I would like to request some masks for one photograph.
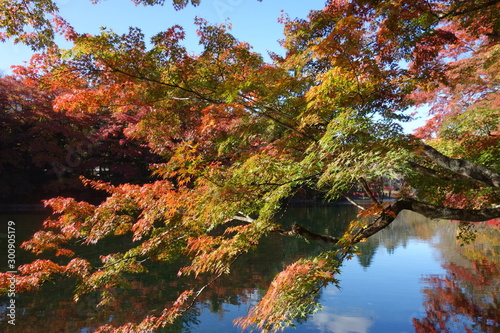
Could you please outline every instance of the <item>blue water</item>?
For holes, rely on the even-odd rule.
[[[421,277],[424,275],[444,275],[445,271],[440,264],[439,251],[433,247],[431,243],[416,239],[411,239],[405,245],[401,245],[390,251],[380,246],[376,249],[375,254],[369,267],[363,267],[356,256],[341,267],[340,289],[333,285],[325,288],[320,299],[323,309],[316,313],[305,323],[295,328],[289,328],[284,332],[364,333],[415,332],[411,319],[420,317],[424,314]],[[232,320],[245,315],[249,309],[251,304],[236,305],[225,305],[220,313],[211,313],[208,308],[202,308],[199,318],[200,324],[191,331],[196,332],[241,332],[241,329],[235,328],[232,324]],[[254,301],[258,298],[256,294]]]
[[[465,332],[465,327],[472,332],[500,332],[500,232],[498,228],[482,224],[477,227],[478,238],[475,243],[462,246],[456,238],[457,223],[445,221],[430,221],[416,214],[404,213],[389,227],[359,245],[358,254],[341,266],[340,289],[331,284],[322,290],[319,297],[322,309],[296,324],[296,328],[287,328],[284,332],[361,333],[384,333],[427,332],[427,328],[418,330],[414,322],[447,329],[441,332]],[[116,302],[108,307],[95,307],[99,301],[98,295],[90,295],[78,303],[72,302],[71,281],[50,283],[36,294],[19,294],[19,306],[16,327],[5,324],[4,300],[0,298],[0,332],[36,332],[91,333],[99,326],[109,323],[119,326],[128,321],[139,321],[147,315],[158,313],[167,301],[174,299],[187,286],[176,282],[176,269],[159,264],[150,268],[150,272],[134,281],[131,288],[120,293]],[[201,299],[183,321],[159,332],[228,333],[242,331],[233,325],[233,320],[246,315],[250,308],[260,300],[275,275],[299,258],[317,254],[330,247],[318,243],[274,235],[263,241],[256,252],[238,260],[229,277],[218,281],[202,295]],[[353,206],[329,206],[289,207],[281,218],[284,228],[295,221],[315,232],[337,236],[342,234],[346,224],[357,212]],[[1,216],[2,228],[4,220],[16,220],[24,226],[19,231],[18,237],[27,237],[41,222],[40,216],[13,216]],[[19,254],[19,260],[32,260],[32,256]],[[5,239],[0,239],[1,248],[5,249]],[[104,248],[95,248],[96,256]]]

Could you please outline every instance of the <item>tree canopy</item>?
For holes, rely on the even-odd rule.
[[[317,256],[300,259],[277,275],[264,298],[237,325],[274,332],[291,324],[295,318],[316,309],[315,296],[323,286],[335,282],[340,262],[352,255],[354,245],[389,225],[402,210],[411,210],[431,218],[475,222],[500,218],[499,79],[500,1],[333,0],[304,19],[283,18],[285,55],[272,53],[269,63],[248,44],[237,39],[226,25],[212,25],[200,18],[195,21],[203,51],[195,55],[188,53],[182,43],[185,32],[177,25],[155,35],[148,44],[138,27],[121,36],[107,29],[96,35],[79,33],[57,16],[53,1],[2,1],[2,38],[13,38],[43,50],[28,65],[15,69],[15,77],[27,86],[53,96],[50,104],[56,112],[67,115],[81,114],[123,118],[124,137],[142,142],[160,159],[150,167],[157,180],[149,182],[113,184],[86,177],[84,183],[109,194],[106,200],[96,205],[70,198],[54,198],[45,202],[55,213],[23,248],[38,253],[53,251],[62,256],[59,262],[41,259],[19,267],[18,291],[35,290],[45,282],[61,275],[77,279],[76,299],[86,292],[101,291],[103,304],[111,299],[111,290],[122,285],[126,274],[145,271],[144,261],[170,262],[182,256],[190,261],[178,274],[208,275],[215,279],[230,272],[233,262],[259,245],[259,239],[271,233],[305,237],[336,245]],[[326,201],[346,197],[359,184],[371,199],[371,206],[362,209],[342,238],[314,234],[300,225],[284,231],[273,218],[285,202],[303,188],[322,192]],[[186,291],[172,304],[153,316],[121,327],[103,326],[98,332],[149,331],[168,324],[187,310],[205,288]],[[77,243],[92,244],[117,235],[128,235],[133,241],[127,250],[102,256],[100,264],[91,263],[68,248]],[[369,185],[381,177],[404,177],[406,184],[395,202],[382,202],[376,198]],[[414,135],[404,133],[400,123],[410,120],[413,107],[428,104],[434,117]],[[66,51],[52,43],[54,31],[60,31],[74,46]],[[188,1],[173,1],[178,8],[186,5]],[[164,1],[141,1],[151,6]],[[26,33],[26,25],[32,25],[34,32]]]
[[[2,153],[0,160],[0,185],[2,189],[0,196],[2,203],[40,203],[40,200],[56,196],[73,196],[81,198],[99,195],[96,192],[84,187],[79,177],[83,176],[118,184],[127,182],[140,183],[151,180],[148,164],[155,162],[155,155],[146,147],[144,142],[125,136],[124,129],[135,119],[103,110],[98,114],[55,112],[53,105],[55,93],[42,90],[35,85],[26,84],[22,79],[13,77],[2,77],[0,81],[0,123],[4,130],[0,136],[0,145]]]

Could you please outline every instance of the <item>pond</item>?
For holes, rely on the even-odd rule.
[[[457,239],[458,223],[447,221],[432,221],[405,210],[392,225],[359,245],[358,254],[341,266],[340,288],[329,284],[318,296],[322,306],[321,310],[296,323],[296,328],[287,328],[285,332],[385,333],[400,332],[500,332],[500,230],[497,226],[485,223],[474,225],[477,240],[470,244],[461,244]],[[105,324],[121,325],[130,321],[136,322],[151,314],[156,314],[181,291],[186,289],[190,281],[175,278],[178,266],[151,263],[149,267],[150,273],[130,278],[130,288],[116,291],[116,300],[102,307],[95,307],[99,302],[98,294],[90,294],[76,303],[72,301],[72,281],[65,280],[47,284],[35,294],[17,294],[16,326],[7,324],[7,297],[0,298],[0,332],[43,332],[88,333]],[[328,245],[275,235],[271,235],[260,244],[257,251],[238,260],[230,276],[220,279],[204,293],[194,308],[180,321],[158,332],[242,332],[233,325],[233,320],[242,316],[261,298],[275,275],[299,258],[316,254],[328,248]],[[315,232],[339,236],[346,227],[346,221],[356,216],[357,211],[352,205],[336,204],[316,206],[292,206],[283,211],[280,222],[285,225],[297,222]],[[16,221],[16,238],[26,239],[39,227],[44,216],[22,214],[12,215],[2,214],[0,218],[0,228],[7,230],[7,220]],[[124,237],[109,244],[86,248],[87,255],[110,252],[106,247],[116,248],[126,246],[128,241]],[[1,269],[6,270],[7,246],[6,231],[0,230]],[[32,255],[17,249],[17,260],[20,264],[33,259]]]

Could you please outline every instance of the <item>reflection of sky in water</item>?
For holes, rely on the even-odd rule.
[[[313,316],[305,325],[318,332],[332,333],[415,332],[412,323],[412,318],[421,317],[423,313],[423,300],[421,292],[422,285],[420,281],[422,275],[441,274],[445,272],[437,260],[435,250],[431,244],[417,240],[409,240],[404,247],[400,246],[390,253],[384,248],[378,247],[369,267],[365,268],[360,265],[357,257],[347,263],[341,268],[340,283],[340,291],[334,286],[328,286],[322,295],[321,302],[324,308]]]
[[[341,290],[332,285],[323,290],[321,298],[323,309],[311,316],[307,322],[294,328],[285,329],[285,332],[307,333],[311,332],[332,333],[394,333],[413,332],[412,319],[422,317],[424,312],[421,280],[422,276],[444,274],[445,270],[441,266],[435,248],[428,242],[416,239],[409,239],[404,246],[400,245],[390,251],[380,245],[376,250],[369,267],[363,267],[356,256],[341,268],[340,283]],[[236,306],[224,304],[223,308],[224,313],[215,314],[204,308],[199,318],[200,325],[193,327],[193,332],[211,333],[242,332],[232,325],[232,320],[245,315],[251,305],[244,305]]]
[[[373,324],[372,320],[362,317],[346,316],[329,313],[327,309],[324,309],[321,313],[317,313],[310,322],[317,327],[319,332],[351,333],[367,333],[369,329]]]
[[[472,247],[458,247],[456,240],[456,224],[436,221],[423,221],[407,215],[358,246],[360,255],[345,263],[339,276],[341,290],[331,285],[321,291],[319,299],[323,309],[309,316],[308,320],[297,325],[297,329],[289,328],[284,333],[360,333],[393,333],[414,332],[413,319],[434,320],[433,324],[441,324],[432,318],[444,316],[451,333],[464,333],[464,325],[474,328],[474,332],[498,332],[497,297],[498,293],[498,251],[494,250],[499,238],[500,231],[482,230],[478,235],[480,241]],[[203,304],[197,304],[196,309],[186,321],[183,333],[234,333],[242,331],[233,325],[233,320],[246,315],[250,308],[257,303],[275,270],[284,269],[285,265],[299,257],[311,255],[319,250],[314,245],[288,238],[270,238],[268,243],[262,242],[262,251],[240,262],[241,267],[248,264],[251,276],[239,275],[227,285],[221,284],[225,293],[221,299],[217,295],[217,289],[207,289]],[[20,320],[27,327],[36,326],[35,332],[53,332],[53,321],[66,327],[69,323],[79,330],[64,330],[68,333],[88,333],[95,329],[94,319],[81,314],[88,310],[89,316],[95,316],[93,298],[89,298],[89,304],[80,303],[75,309],[63,296],[53,298],[55,289],[51,287],[44,293],[40,293],[39,300],[43,301],[19,310]],[[340,210],[319,207],[309,210],[289,210],[292,217],[324,233],[341,232],[340,228],[323,230],[325,223],[338,213],[341,219],[349,218]],[[164,304],[166,294],[159,294],[157,300],[153,294],[151,306],[155,308]],[[131,302],[140,306],[142,289],[133,289]],[[110,323],[127,313],[116,312],[105,312]],[[260,290],[243,283],[253,276],[257,278],[254,285],[258,285]],[[157,331],[163,333],[182,332],[180,326]],[[149,283],[156,287],[156,281],[157,275],[152,275],[153,279]],[[16,326],[11,332],[28,332]],[[245,288],[238,289],[240,277]],[[29,223],[24,233],[32,233]],[[482,261],[471,261],[471,256],[478,257]],[[0,315],[5,312],[5,307],[0,306]],[[239,305],[231,305],[223,302],[229,300],[232,304],[243,303]],[[282,254],[286,254],[284,262],[276,260],[282,260]],[[70,316],[73,308],[76,315]],[[97,320],[100,325],[107,322]],[[5,328],[0,325],[0,333]],[[275,255],[278,249],[281,256]],[[62,314],[54,316],[55,311]]]

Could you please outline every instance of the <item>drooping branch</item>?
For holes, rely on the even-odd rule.
[[[445,156],[434,148],[426,144],[422,144],[423,151],[426,156],[434,162],[443,167],[455,173],[466,177],[484,185],[497,188],[500,188],[500,173],[494,171],[481,165],[469,161],[464,159],[456,159]]]
[[[292,226],[291,230],[287,231],[282,229],[278,229],[272,230],[280,235],[289,236],[301,236],[308,239],[325,243],[330,244],[337,244],[339,241],[339,239],[328,235],[323,235],[317,234],[308,230],[296,223],[295,222]]]
[[[348,196],[347,195],[343,197],[360,210],[365,210],[365,208],[357,203]]]
[[[285,236],[291,237],[300,236],[311,240],[318,241],[330,244],[337,244],[340,240],[336,238],[328,235],[321,235],[310,231],[296,223],[295,222],[290,230],[285,230],[280,228],[276,228],[272,230],[272,232]],[[243,216],[235,215],[229,220],[235,220],[240,221],[246,223],[254,223],[256,220],[248,216]]]

